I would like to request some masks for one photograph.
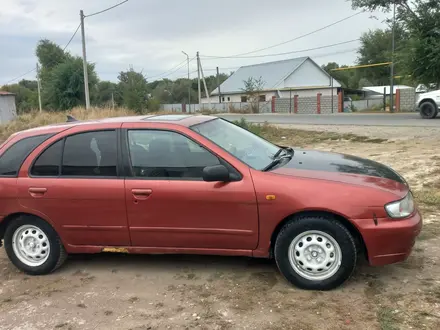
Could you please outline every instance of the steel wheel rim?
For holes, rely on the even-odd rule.
[[[46,234],[38,227],[31,225],[23,225],[14,232],[12,240],[12,245],[14,253],[19,260],[27,266],[36,267],[40,266],[46,262],[50,254],[50,243]]]
[[[428,116],[432,116],[435,110],[433,106],[430,104],[427,104],[423,105],[421,110],[424,115],[430,117]]]
[[[311,230],[302,233],[296,236],[292,241],[289,247],[288,255],[290,264],[296,273],[306,279],[314,281],[321,281],[332,277],[340,268],[342,260],[342,253],[339,245],[335,239],[330,235],[324,232],[315,230]]]

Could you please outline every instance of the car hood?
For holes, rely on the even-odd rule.
[[[407,190],[407,183],[399,174],[387,166],[371,160],[349,155],[336,153],[307,150],[300,150],[296,149],[293,157],[291,161],[273,170],[272,173],[320,179],[373,186],[392,191],[399,190]]]
[[[435,97],[440,95],[440,90],[436,90],[434,91],[423,93],[422,92],[419,96],[419,99],[429,97]]]

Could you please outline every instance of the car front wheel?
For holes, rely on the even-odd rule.
[[[356,265],[357,251],[353,237],[343,225],[330,216],[301,216],[293,219],[285,225],[278,235],[275,245],[275,259],[280,270],[287,280],[299,288],[313,290],[330,290],[339,286],[350,277]]]
[[[30,275],[41,275],[48,274],[52,272],[62,265],[66,258],[67,254],[56,231],[48,223],[41,219],[30,215],[24,215],[12,221],[9,225],[6,230],[4,239],[6,251],[11,262],[20,270]]]
[[[424,101],[420,106],[420,114],[423,119],[432,119],[436,117],[438,113],[438,109],[436,104],[434,102],[428,101]]]

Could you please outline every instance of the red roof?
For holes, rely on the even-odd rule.
[[[12,93],[5,91],[0,91],[0,95],[14,95],[16,94]]]

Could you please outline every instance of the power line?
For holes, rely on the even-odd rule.
[[[17,77],[6,82],[4,85],[8,85],[11,82],[21,78],[32,72],[36,70],[36,68],[32,68],[34,69],[30,70],[27,72]]]
[[[259,58],[266,57],[279,56],[297,53],[305,52],[309,51],[316,50],[333,47],[358,41],[361,39],[354,39],[348,41],[332,44],[318,47],[300,50],[287,52],[270,54],[259,55],[243,56],[214,56],[204,55],[205,60],[222,59],[231,59],[250,58]]]
[[[160,77],[164,78],[167,77],[181,69],[183,67],[187,64],[187,60],[184,60],[184,61],[180,63],[174,67],[168,70],[156,75],[151,76],[147,76],[147,79],[155,78]],[[195,58],[194,56],[189,62],[192,62]]]
[[[9,84],[9,83],[19,79],[34,71],[36,71],[36,68],[34,68],[15,78],[10,80],[3,84],[5,85]],[[71,37],[68,42],[63,49],[63,53],[65,51],[72,41],[79,29],[81,25],[80,23]]]
[[[65,51],[67,47],[68,47],[78,31],[81,26],[81,23],[80,23],[73,34],[70,39],[66,45],[63,49],[63,53]]]
[[[356,13],[330,24],[316,30],[312,31],[308,33],[294,38],[274,45],[263,48],[248,52],[234,55],[231,56],[233,57],[247,55],[276,47],[298,40],[316,33],[321,31],[338,24],[349,19],[358,15],[364,12],[365,11],[361,11]]]
[[[84,17],[89,17],[97,15],[105,12],[110,10],[123,4],[127,2],[129,0],[124,0],[126,1],[123,1],[113,6],[98,12],[93,13],[88,15],[84,15]]]

